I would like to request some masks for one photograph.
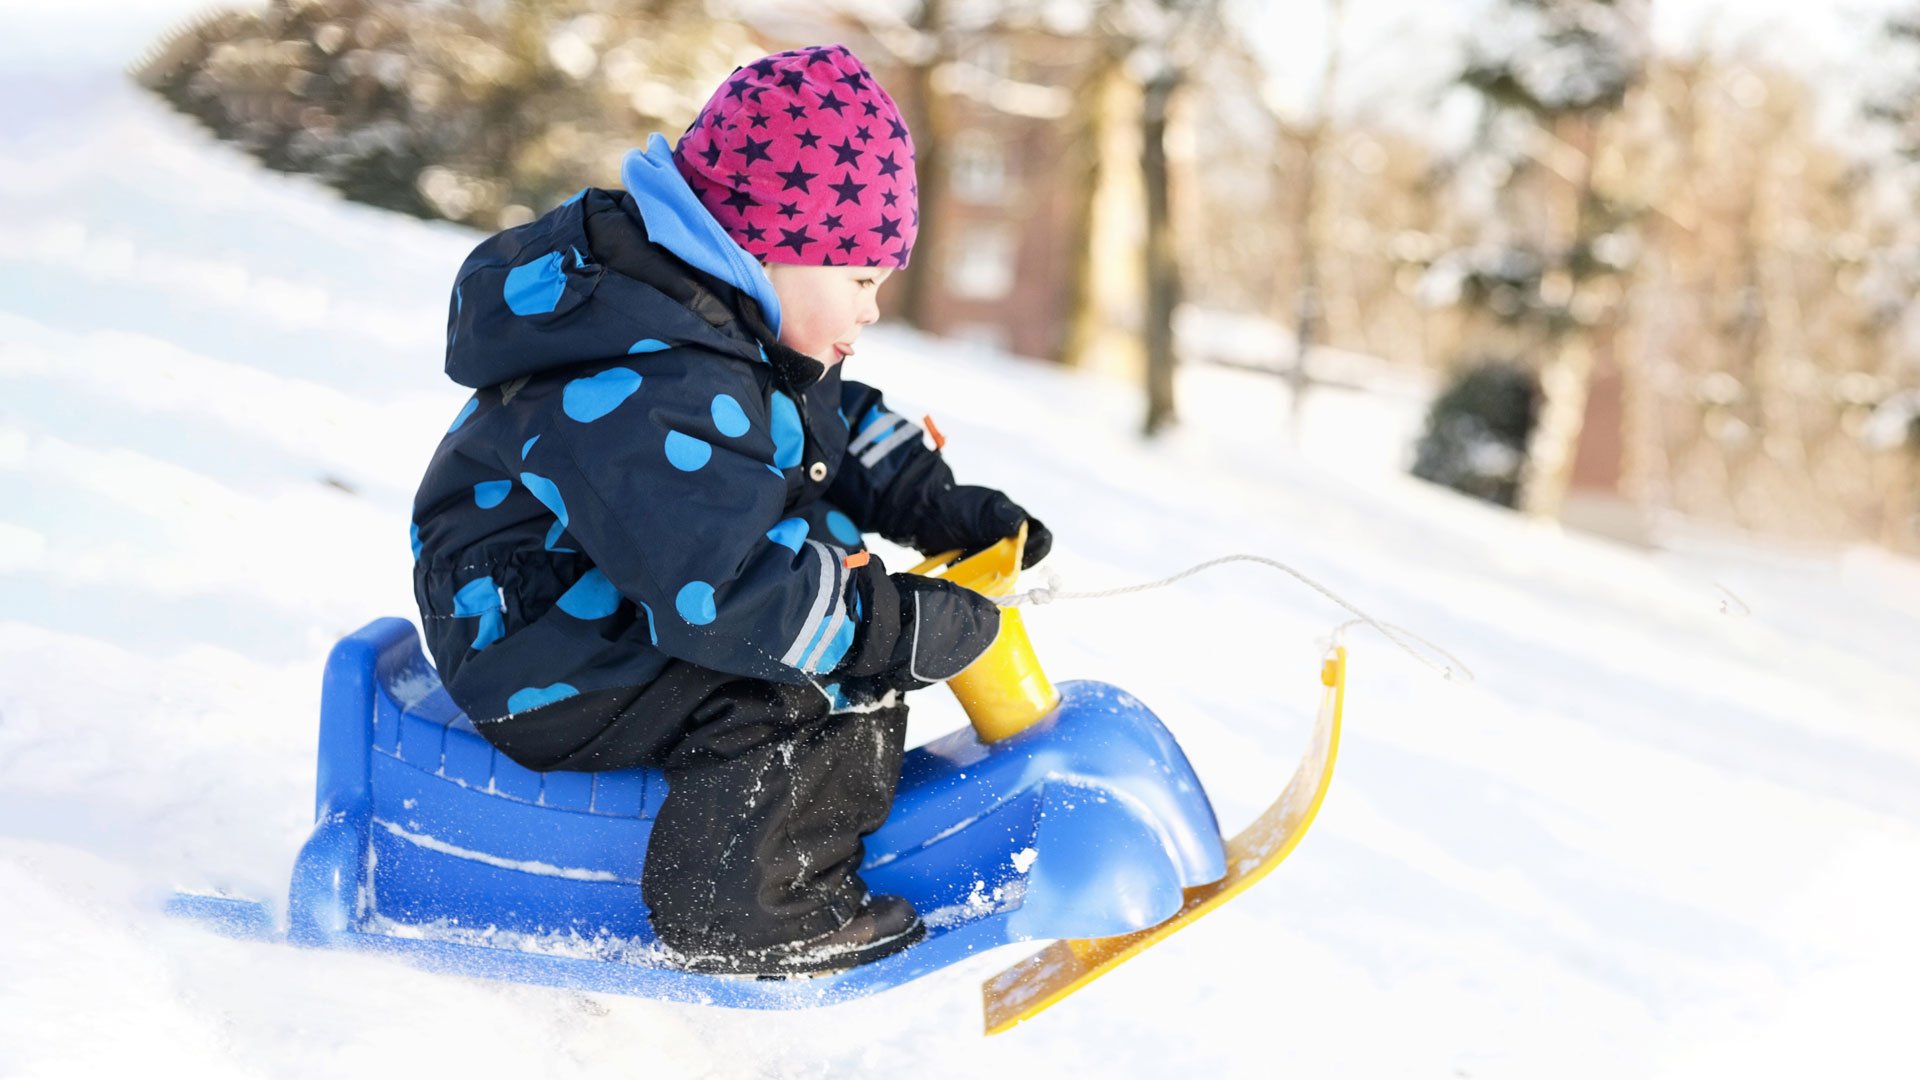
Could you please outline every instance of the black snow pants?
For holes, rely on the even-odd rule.
[[[886,820],[899,778],[908,710],[904,703],[832,714],[825,696],[811,685],[772,684],[676,661],[646,687],[587,692],[478,727],[491,742],[514,761],[536,770],[604,771],[643,765],[664,769],[670,788],[651,831],[641,890],[659,939],[682,954],[729,955],[833,932],[854,915],[867,895],[857,870],[864,856],[863,839]]]

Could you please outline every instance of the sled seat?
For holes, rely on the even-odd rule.
[[[667,790],[660,771],[641,768],[599,773],[532,771],[494,749],[452,701],[422,653],[410,622],[383,618],[342,641],[330,658],[323,686],[316,836],[310,843],[315,879],[303,897],[299,872],[289,904],[290,934],[309,926],[319,939],[349,927],[379,931],[417,927],[487,936],[523,934],[549,938],[576,935],[605,946],[647,947],[655,941],[638,887],[651,825]],[[343,854],[365,869],[357,890],[338,872]],[[320,833],[341,830],[339,844],[365,848],[345,853]]]

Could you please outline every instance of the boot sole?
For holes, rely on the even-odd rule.
[[[703,974],[749,976],[763,980],[815,977],[852,969],[907,949],[926,938],[926,924],[916,919],[913,925],[897,934],[861,945],[791,953],[778,949],[766,950],[740,957],[724,957],[713,955],[683,957],[681,966],[686,970]]]

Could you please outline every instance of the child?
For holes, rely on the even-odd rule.
[[[926,552],[981,548],[1030,525],[1025,562],[1045,556],[1049,532],[997,490],[955,485],[946,463],[872,388],[841,379],[840,365],[877,314],[877,288],[908,260],[918,221],[912,145],[894,102],[849,50],[837,45],[773,54],[731,75],[673,149],[658,134],[624,161],[624,191],[588,189],[538,220],[488,238],[464,262],[452,296],[446,372],[475,391],[436,452],[415,500],[415,589],[429,647],[449,692],[489,741],[517,762],[540,771],[662,767],[670,785],[650,838],[641,886],[657,935],[693,970],[788,975],[854,966],[906,948],[925,932],[907,900],[870,895],[858,875],[863,837],[885,821],[898,777],[907,711],[898,694],[951,677],[992,643],[1000,616],[991,601],[948,583],[888,572],[862,545],[868,530]]]

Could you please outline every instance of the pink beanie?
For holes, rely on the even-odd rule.
[[[807,265],[905,266],[918,229],[917,191],[911,139],[896,104],[860,60],[840,44],[778,52],[737,70],[711,97],[674,149],[674,162],[700,201],[741,247],[762,261]]]

